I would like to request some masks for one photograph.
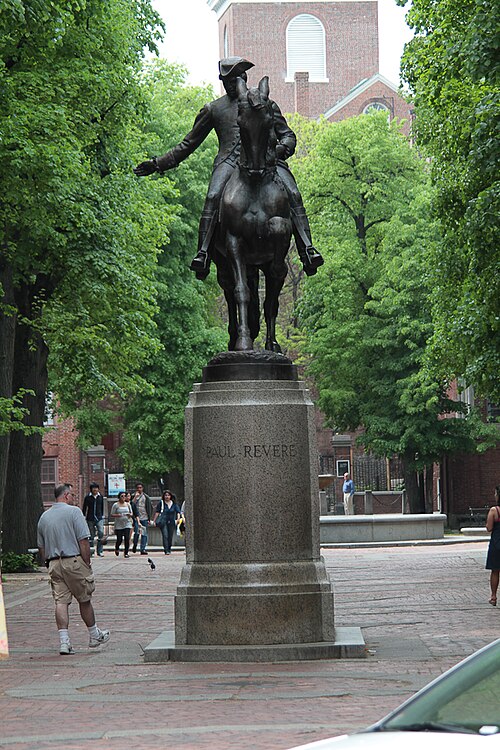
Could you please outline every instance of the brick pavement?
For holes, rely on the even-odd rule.
[[[269,664],[143,664],[142,648],[164,630],[173,628],[173,596],[185,556],[179,552],[169,557],[152,552],[157,568],[151,572],[145,558],[118,559],[108,553],[93,563],[98,583],[94,601],[99,624],[112,630],[112,640],[98,652],[87,649],[87,632],[72,605],[71,637],[77,654],[61,658],[45,571],[29,576],[8,576],[4,586],[12,658],[0,664],[0,713],[2,720],[0,746],[15,750],[78,750],[89,747],[108,750],[130,746],[159,750],[174,744],[180,748],[238,748],[242,750],[281,750],[300,743],[360,728],[379,718],[435,676],[465,656],[499,636],[500,611],[488,605],[488,574],[484,569],[486,542],[441,546],[322,550],[334,584],[337,626],[361,626],[367,645],[367,659]]]

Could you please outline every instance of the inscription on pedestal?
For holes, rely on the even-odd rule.
[[[192,504],[196,525],[192,532],[196,546],[195,559],[197,563],[221,563],[236,562],[246,564],[280,561],[288,559],[307,560],[313,557],[311,532],[313,515],[312,504],[317,502],[311,463],[315,456],[310,449],[309,440],[312,422],[308,416],[313,407],[299,398],[301,391],[278,387],[274,383],[251,391],[225,386],[214,391],[214,404],[210,403],[211,390],[202,386],[199,409],[195,401],[193,405],[192,433],[195,437],[192,447]],[[314,510],[315,524],[320,512]]]
[[[298,448],[296,444],[263,444],[243,445],[239,447],[235,447],[230,445],[212,445],[202,447],[202,456],[208,459],[233,459],[237,458],[252,459],[266,458],[281,459],[295,458],[298,454]]]

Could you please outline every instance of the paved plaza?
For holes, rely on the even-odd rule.
[[[488,572],[484,570],[487,541],[460,544],[379,548],[323,549],[323,555],[335,589],[336,626],[361,626],[367,646],[366,659],[270,664],[143,664],[142,649],[164,630],[173,628],[173,597],[184,559],[184,552],[176,552],[169,557],[154,551],[155,571],[151,570],[146,557],[116,558],[111,551],[93,562],[97,583],[94,601],[100,627],[111,628],[111,641],[99,650],[88,650],[88,634],[72,604],[70,630],[75,656],[60,657],[52,601],[44,569],[39,574],[7,576],[4,585],[11,657],[0,664],[1,746],[14,750],[60,750],[144,748],[155,750],[172,747],[253,750],[276,750],[361,728],[381,717],[424,684],[467,655],[500,635],[500,610],[489,606]]]

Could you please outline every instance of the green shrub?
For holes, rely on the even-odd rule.
[[[25,554],[17,554],[12,552],[8,552],[3,555],[1,559],[1,565],[2,573],[32,572],[37,570],[37,565],[33,558],[32,554],[27,553]]]

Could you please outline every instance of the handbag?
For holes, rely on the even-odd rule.
[[[164,504],[162,499],[161,504],[161,509],[160,513],[155,522],[155,526],[159,528],[165,527],[166,523],[166,519],[164,513]]]

